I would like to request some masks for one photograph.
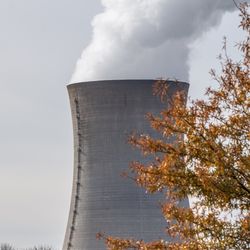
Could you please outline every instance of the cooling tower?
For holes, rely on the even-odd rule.
[[[65,250],[96,250],[105,249],[104,241],[96,239],[96,234],[100,232],[117,237],[131,237],[148,241],[167,237],[164,232],[166,223],[161,213],[159,203],[162,198],[162,194],[146,194],[144,189],[138,187],[131,179],[122,177],[122,173],[128,170],[129,163],[134,160],[140,160],[144,162],[151,159],[145,159],[140,152],[132,148],[126,141],[132,131],[148,133],[153,136],[154,133],[144,115],[149,112],[157,114],[162,110],[163,105],[159,99],[152,95],[152,87],[154,80],[113,80],[111,81],[101,81],[77,83],[68,86],[73,123],[74,137],[74,168],[73,185],[69,218],[63,248]],[[181,83],[169,82],[168,97],[178,90],[188,91],[188,83]],[[183,205],[188,206],[187,199]]]

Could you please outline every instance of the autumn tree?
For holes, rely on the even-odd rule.
[[[250,159],[249,152],[250,130],[250,26],[249,4],[245,3],[238,6],[241,18],[240,26],[246,33],[246,39],[237,46],[242,56],[242,60],[238,62],[233,61],[227,54],[225,42],[223,55],[220,59],[222,63],[222,73],[218,76],[214,71],[210,72],[219,85],[217,89],[209,88],[206,93],[207,99],[191,101],[186,108],[186,101],[182,93],[177,93],[159,116],[148,115],[151,126],[161,134],[161,139],[156,139],[146,135],[133,135],[130,139],[130,143],[141,150],[145,155],[150,155],[154,158],[153,162],[146,165],[136,161],[131,164],[131,169],[134,174],[137,184],[152,193],[160,191],[166,193],[166,202],[162,206],[162,211],[167,223],[166,231],[172,238],[178,237],[181,241],[166,242],[162,240],[148,243],[134,239],[121,239],[103,236],[109,250],[135,249],[149,250],[158,249],[250,249]],[[154,93],[164,98],[167,94],[167,85],[165,81],[161,80],[154,85]],[[186,197],[193,197],[192,207],[188,208],[179,207],[178,202]],[[174,137],[174,143],[169,144],[168,137]]]

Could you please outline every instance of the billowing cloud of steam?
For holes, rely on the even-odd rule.
[[[78,61],[75,72],[72,77],[71,82],[87,81],[108,79],[141,78],[156,78],[160,77],[169,78],[174,78],[182,80],[188,80],[188,65],[189,45],[204,32],[219,23],[224,12],[234,8],[233,0],[101,0],[104,7],[103,13],[96,15],[92,23],[93,27],[93,35],[91,43],[83,50],[81,57]]]

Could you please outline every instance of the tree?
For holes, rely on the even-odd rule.
[[[0,246],[0,250],[15,250],[15,248],[11,245],[7,243],[2,243]]]
[[[35,246],[31,248],[26,249],[28,250],[52,250],[54,249],[50,246],[42,245],[38,246]]]
[[[190,105],[186,108],[186,101],[182,93],[177,93],[158,117],[149,114],[148,118],[152,127],[161,134],[161,140],[145,135],[131,135],[130,143],[141,150],[145,155],[153,155],[154,161],[146,165],[139,162],[132,162],[131,169],[137,184],[152,193],[159,191],[166,193],[166,202],[162,206],[162,212],[168,225],[167,233],[173,237],[179,237],[181,241],[165,242],[164,240],[147,243],[133,239],[121,239],[98,235],[104,238],[108,249],[114,250],[131,249],[155,250],[168,249],[250,249],[250,158],[249,154],[250,130],[250,16],[248,12],[249,4],[245,3],[238,6],[241,18],[240,26],[247,34],[246,39],[238,45],[239,50],[242,55],[242,61],[236,62],[228,57],[225,42],[224,51],[224,56],[220,58],[222,65],[222,72],[219,77],[214,71],[210,72],[219,85],[218,89],[209,88],[206,93],[208,99],[192,101]],[[161,80],[154,85],[154,94],[161,95],[162,99],[166,96],[167,85],[165,81]],[[178,201],[187,197],[195,197],[192,208],[185,208],[178,206]],[[169,144],[167,138],[174,137],[174,143]]]
[[[30,248],[24,249],[27,250],[53,250],[53,248],[49,246],[41,245],[39,246],[35,246]],[[10,244],[6,243],[2,243],[1,245],[0,243],[0,250],[16,250],[19,248],[14,247]]]

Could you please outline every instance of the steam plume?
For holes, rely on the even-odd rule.
[[[92,41],[83,51],[81,57],[77,63],[76,69],[72,77],[71,82],[75,82],[108,79],[170,77],[182,80],[188,80],[188,64],[189,46],[193,41],[210,28],[218,24],[224,12],[233,10],[234,5],[232,0],[101,0],[104,7],[103,13],[96,15],[92,21],[93,29]]]

